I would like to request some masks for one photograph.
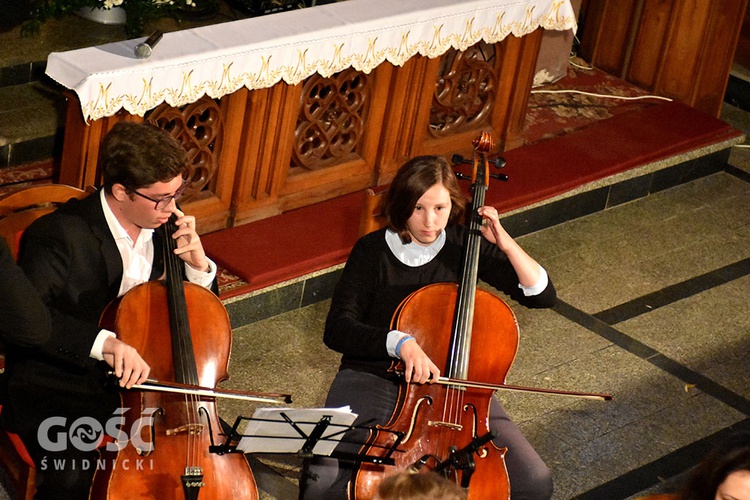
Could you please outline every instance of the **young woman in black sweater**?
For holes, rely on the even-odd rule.
[[[354,424],[370,421],[385,425],[392,415],[402,380],[423,385],[440,377],[440,371],[411,335],[389,328],[393,313],[405,297],[428,284],[459,281],[467,229],[462,223],[466,202],[451,166],[442,157],[422,156],[408,161],[399,170],[386,194],[383,208],[389,226],[363,237],[355,244],[335,290],[325,327],[324,342],[330,348],[342,354],[341,365],[327,396],[326,407],[348,406],[359,416]],[[550,307],[555,303],[556,292],[544,269],[519,246],[500,224],[497,209],[485,205],[477,210],[484,220],[478,272],[480,279],[524,306],[536,308]],[[552,493],[552,479],[548,468],[508,416],[497,399],[492,397],[489,428],[496,433],[495,444],[509,449],[505,457],[513,499],[549,499]],[[352,478],[353,464],[329,458],[316,458],[305,466],[301,479],[300,497],[306,499],[347,499],[347,482]],[[356,454],[367,435],[366,429],[349,432],[336,450]],[[402,376],[388,370],[395,358],[402,360],[406,368]]]

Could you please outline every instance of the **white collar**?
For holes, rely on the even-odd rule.
[[[404,264],[411,267],[417,267],[425,264],[431,261],[439,252],[444,246],[446,239],[445,230],[442,230],[434,242],[427,246],[420,245],[416,243],[412,242],[404,244],[398,234],[390,229],[386,229],[385,234],[385,239],[388,246],[398,260]]]
[[[122,239],[128,240],[132,245],[134,243],[124,228],[117,219],[107,201],[104,187],[100,191],[100,198],[105,218],[110,231],[115,240]],[[141,228],[139,240],[144,243],[152,239],[154,230],[149,228]]]

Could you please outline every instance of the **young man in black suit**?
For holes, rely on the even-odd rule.
[[[37,349],[12,348],[7,354],[4,406],[0,423],[20,436],[38,466],[38,498],[87,499],[97,464],[97,451],[81,445],[85,431],[105,430],[120,404],[117,387],[108,381],[108,372],[113,371],[122,388],[146,381],[150,368],[134,348],[118,340],[113,332],[99,328],[100,316],[110,302],[140,283],[160,278],[164,272],[160,232],[153,231],[175,214],[178,229],[173,236],[177,241],[176,253],[184,261],[186,277],[192,282],[216,291],[216,266],[206,256],[196,229],[195,218],[184,214],[177,208],[175,200],[185,189],[184,177],[188,168],[186,150],[165,131],[148,124],[120,122],[113,127],[103,142],[101,157],[103,187],[83,200],[71,200],[52,213],[37,220],[24,232],[19,263],[40,294],[50,312],[52,324],[50,339]]]

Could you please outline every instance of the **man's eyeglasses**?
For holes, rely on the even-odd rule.
[[[165,196],[159,199],[155,199],[145,195],[135,190],[131,190],[131,192],[143,198],[155,203],[155,210],[162,210],[166,208],[172,201],[178,199],[184,192],[188,188],[189,184],[188,182],[185,182],[173,195]]]

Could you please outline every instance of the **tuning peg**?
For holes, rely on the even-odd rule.
[[[459,172],[454,172],[456,177],[460,180],[471,180],[471,176],[466,175]]]
[[[452,162],[457,165],[462,164],[473,164],[473,160],[466,159],[461,155],[457,154],[453,154],[451,158]]]
[[[489,174],[490,177],[496,179],[503,181],[507,181],[508,179],[508,175],[504,174],[497,173],[495,174]]]
[[[457,165],[460,164],[473,164],[473,161],[465,158],[461,155],[457,154],[453,154],[451,158],[452,162]],[[499,169],[503,168],[506,164],[506,160],[501,157],[497,157],[492,160],[488,160],[488,163],[492,164]]]

